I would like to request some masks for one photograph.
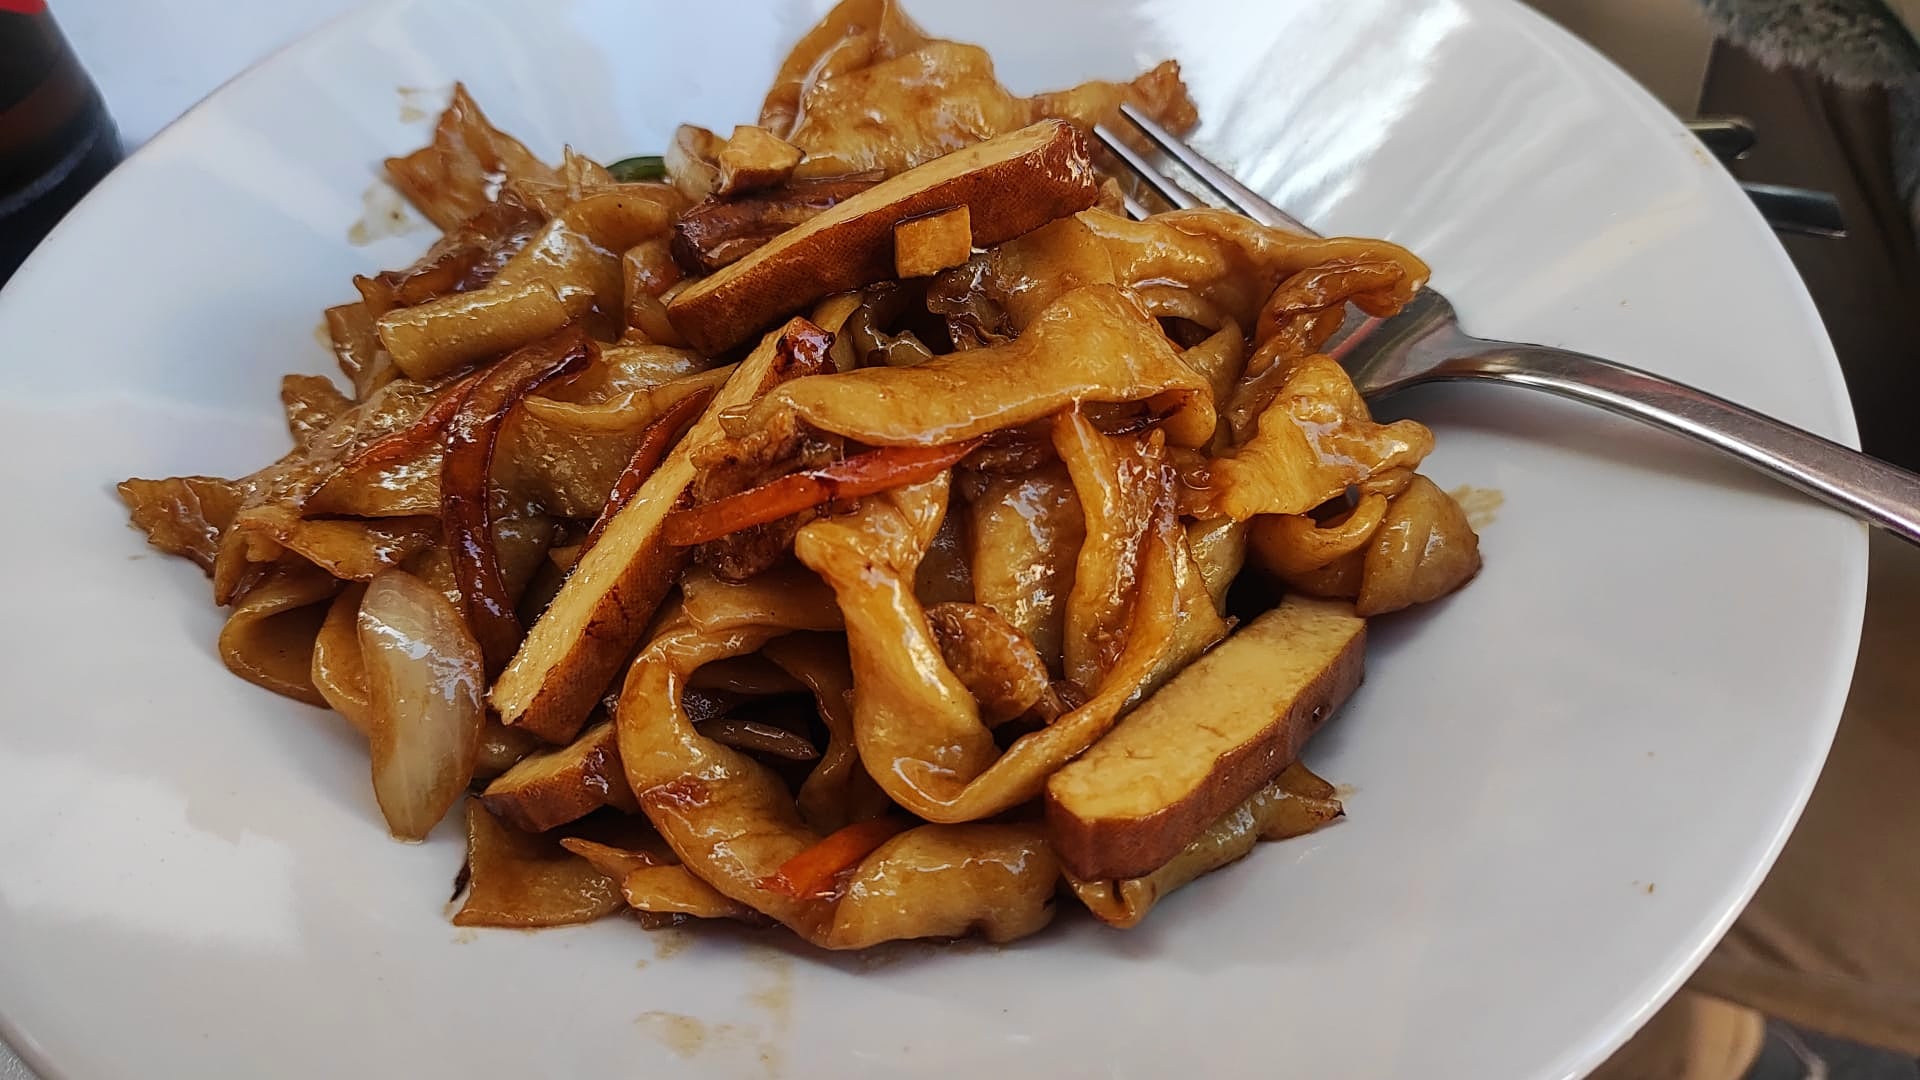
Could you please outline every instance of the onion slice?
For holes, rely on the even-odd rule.
[[[929,480],[961,461],[987,439],[985,435],[961,442],[933,447],[892,447],[873,450],[823,468],[792,473],[743,492],[670,514],[663,525],[668,544],[686,546],[712,541],[750,527],[771,522],[833,500],[855,498]]]
[[[441,470],[442,531],[452,562],[467,621],[483,650],[489,673],[497,673],[512,658],[524,633],[503,580],[493,533],[490,482],[492,461],[500,426],[512,408],[530,393],[555,378],[580,370],[591,360],[595,346],[578,326],[518,350],[485,372],[466,391],[445,430],[445,453]]]
[[[357,616],[357,632],[364,660],[371,717],[370,744],[374,793],[393,836],[406,841],[423,840],[472,782],[483,732],[485,676],[481,650],[458,612],[444,594],[404,571],[389,569],[368,585]]]
[[[768,754],[788,760],[804,762],[818,760],[820,751],[804,736],[775,725],[753,720],[723,717],[697,724],[696,729],[700,734],[738,750]]]

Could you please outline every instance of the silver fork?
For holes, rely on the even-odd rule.
[[[1473,337],[1464,331],[1449,300],[1431,289],[1422,289],[1401,313],[1385,320],[1353,317],[1327,348],[1344,365],[1363,396],[1371,400],[1423,383],[1468,380],[1493,382],[1536,389],[1595,406],[1707,444],[1826,503],[1920,546],[1920,476],[1705,392],[1636,368],[1564,349]],[[1130,105],[1121,111],[1148,140],[1214,192],[1226,207],[1267,225],[1316,235]],[[1095,127],[1095,136],[1154,192],[1177,208],[1209,205],[1176,183],[1104,125]],[[1144,217],[1146,210],[1129,196],[1128,211]]]

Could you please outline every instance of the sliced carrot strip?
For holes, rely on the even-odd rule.
[[[838,875],[856,864],[891,838],[909,827],[909,823],[896,817],[881,817],[845,826],[784,862],[777,872],[759,881],[761,887],[795,897],[811,897],[830,892]]]
[[[716,388],[706,387],[675,402],[652,421],[644,431],[629,462],[611,490],[607,501],[581,545],[580,554],[584,555],[600,537],[608,525],[658,467],[679,437],[698,417],[715,394]]]
[[[447,386],[431,407],[406,428],[387,434],[367,444],[343,463],[340,471],[375,470],[420,456],[441,441],[444,430],[458,411],[468,392],[484,373],[484,369],[464,376]]]
[[[740,493],[671,514],[665,521],[665,535],[669,545],[684,546],[704,543],[753,526],[767,523],[836,499],[856,498],[931,479],[956,464],[986,441],[984,436],[962,442],[936,447],[892,447],[873,450],[820,469],[793,473]]]

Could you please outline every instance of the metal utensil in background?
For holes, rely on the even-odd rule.
[[[1742,182],[1742,186],[1770,226],[1779,231],[1835,239],[1847,236],[1844,218],[1837,198],[1829,193],[1789,186]],[[1750,121],[1736,117],[1703,117],[1686,123],[1686,127],[1721,163],[1730,164],[1745,156],[1758,141],[1758,134]]]
[[[1728,163],[1741,159],[1757,144],[1758,136],[1752,122],[1740,117],[1713,116],[1697,118],[1686,122],[1687,129],[1721,162]]]
[[[1838,199],[1829,193],[1788,186],[1743,182],[1741,186],[1770,225],[1778,231],[1835,239],[1846,238],[1847,230]]]
[[[1444,381],[1485,381],[1539,390],[1597,407],[1693,439],[1911,543],[1920,545],[1920,476],[1700,390],[1643,370],[1569,350],[1471,336],[1462,329],[1452,305],[1432,288],[1423,288],[1400,313],[1390,318],[1350,319],[1326,346],[1327,353],[1340,361],[1363,396],[1371,400],[1420,384]],[[1122,105],[1121,113],[1169,160],[1206,192],[1190,191],[1103,125],[1094,126],[1095,137],[1158,198],[1178,208],[1218,205],[1270,226],[1313,233],[1131,105]]]

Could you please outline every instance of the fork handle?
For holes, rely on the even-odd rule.
[[[1457,356],[1437,366],[1430,376],[1436,379],[1484,379],[1541,390],[1611,411],[1705,443],[1818,499],[1920,546],[1920,475],[1898,467],[1708,393],[1641,370],[1580,353],[1544,347],[1505,345]]]

